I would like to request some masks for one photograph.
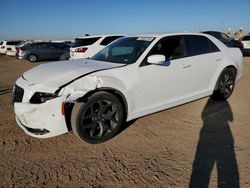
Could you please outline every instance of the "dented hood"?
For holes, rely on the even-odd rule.
[[[113,68],[120,67],[124,65],[122,64],[112,63],[99,61],[88,59],[80,59],[76,60],[62,61],[55,62],[39,65],[29,70],[23,74],[23,78],[29,82],[33,84],[38,84],[45,85],[51,87],[59,87],[79,77],[92,72],[94,71],[98,71]]]

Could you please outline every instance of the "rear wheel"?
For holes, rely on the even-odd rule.
[[[124,112],[123,107],[120,101],[113,95],[107,92],[101,91],[103,92],[98,92],[90,96],[86,102],[78,102],[74,105],[71,118],[71,123],[73,131],[79,138],[91,144],[100,143],[110,139],[116,135],[120,130],[122,126],[124,119]]]
[[[28,55],[28,60],[31,62],[36,62],[38,60],[36,55],[35,54],[32,54]]]
[[[228,68],[224,69],[219,77],[218,81],[217,82],[216,88],[212,96],[213,99],[216,100],[225,100],[229,98],[233,92],[235,85],[236,74],[236,70],[233,68]]]

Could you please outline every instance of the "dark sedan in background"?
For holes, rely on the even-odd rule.
[[[17,52],[16,53],[16,57],[20,59],[26,59],[30,61],[30,62],[34,62],[44,60],[67,60],[69,57],[69,46],[64,43],[50,42],[39,42],[35,43],[30,43],[26,44],[16,47]]]
[[[243,44],[239,41],[231,38],[227,35],[224,33],[216,31],[203,31],[205,32],[201,32],[203,33],[211,35],[218,39],[222,42],[229,47],[237,47],[241,49],[241,52],[243,48]]]

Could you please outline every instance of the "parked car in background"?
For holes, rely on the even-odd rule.
[[[247,35],[243,37],[241,41],[243,45],[243,47],[242,51],[244,55],[250,55],[250,35]]]
[[[224,33],[216,31],[203,31],[205,32],[201,32],[203,33],[211,35],[218,39],[226,45],[226,46],[231,47],[236,47],[241,49],[242,51],[243,47],[243,43],[242,45],[241,41],[230,38],[229,36]]]
[[[24,43],[24,41],[8,41],[6,44],[6,55],[11,56],[15,56],[16,52],[16,46],[20,44]]]
[[[7,41],[5,40],[6,41],[1,41],[0,50],[1,55],[2,54],[6,54],[6,45]]]
[[[3,41],[0,41],[0,53],[2,53],[2,51],[1,48],[2,50]]]
[[[26,59],[30,61],[30,62],[34,62],[44,60],[67,60],[69,57],[69,46],[65,45],[64,43],[48,42],[38,42],[36,43],[26,44],[20,47],[18,47],[16,48],[17,52],[16,53],[16,57],[20,59]]]
[[[75,135],[81,139],[92,144],[106,141],[116,135],[122,128],[125,122],[153,113],[211,95],[214,100],[225,100],[231,96],[236,82],[241,78],[243,70],[243,61],[242,54],[238,48],[229,48],[212,36],[199,33],[173,33],[171,34],[147,35],[121,38],[112,43],[89,59],[79,59],[70,64],[66,61],[49,63],[40,65],[24,73],[16,82],[13,92],[13,100],[17,123],[27,134],[39,138],[47,138],[66,133],[72,128]]]
[[[124,37],[121,35],[101,35],[99,36],[88,36],[77,38],[75,39],[73,44],[71,45],[70,52],[70,59],[88,58],[92,56],[102,49],[107,45],[119,38]]]
[[[0,51],[0,53],[6,54],[7,53],[7,49],[8,47],[9,54],[12,55],[12,50],[16,50],[14,48],[16,47],[14,46],[24,41],[9,41],[5,40],[1,42]]]

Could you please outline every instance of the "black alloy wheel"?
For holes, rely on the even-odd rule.
[[[224,69],[219,78],[217,82],[217,86],[215,91],[214,92],[212,96],[213,99],[218,100],[225,100],[229,98],[232,94],[235,86],[236,72],[237,71],[233,68],[227,68],[225,69]]]
[[[124,119],[124,112],[123,107],[120,101],[113,95],[107,92],[98,92],[89,97],[87,102],[79,102],[75,104],[72,112],[71,121],[73,132],[81,139],[89,143],[93,144],[103,142],[110,139],[116,135],[119,131],[123,123]]]

